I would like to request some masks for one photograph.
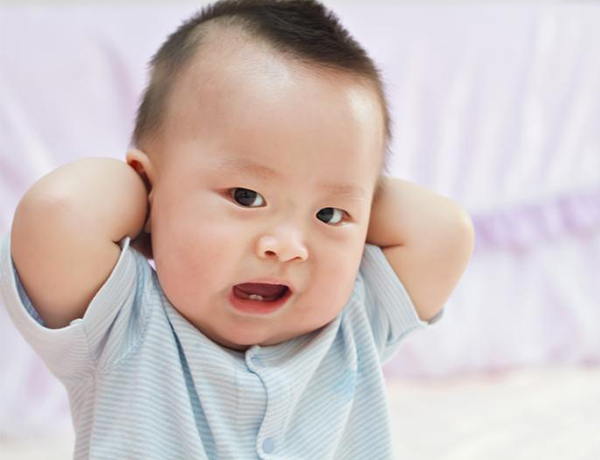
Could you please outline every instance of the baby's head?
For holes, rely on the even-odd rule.
[[[389,118],[378,70],[365,52],[323,6],[310,0],[282,1],[222,1],[204,9],[170,36],[152,59],[151,79],[140,106],[128,161],[149,183],[150,218],[146,230],[150,232],[155,266],[163,290],[174,307],[209,338],[225,347],[243,351],[255,344],[269,346],[321,328],[335,318],[349,299],[363,252],[373,198],[383,180],[390,137]],[[236,307],[234,285],[256,282],[288,285],[282,306],[268,313],[258,313]],[[266,300],[249,300],[262,308],[270,305]]]

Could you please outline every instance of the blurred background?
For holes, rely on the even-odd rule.
[[[392,175],[413,180],[460,203],[472,215],[476,232],[476,247],[469,267],[446,305],[444,319],[426,331],[408,337],[398,353],[385,367],[398,459],[600,459],[600,4],[592,1],[570,2],[531,1],[427,2],[324,1],[377,62],[383,74],[394,122]],[[139,98],[147,77],[147,62],[169,33],[207,2],[139,1],[121,2],[49,1],[4,1],[0,7],[0,235],[8,233],[18,200],[35,181],[58,166],[86,156],[110,156],[124,160]],[[19,335],[2,306],[0,316],[0,452],[4,460],[66,458],[72,456],[73,437],[66,392]]]

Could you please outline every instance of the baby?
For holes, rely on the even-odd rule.
[[[125,161],[91,157],[61,167],[36,182],[21,199],[1,251],[1,296],[16,326],[68,391],[76,436],[75,459],[389,459],[393,451],[382,366],[393,354],[406,334],[439,320],[444,305],[467,265],[473,246],[473,226],[466,212],[456,203],[412,183],[384,176],[390,139],[390,119],[379,72],[363,49],[322,5],[312,0],[223,0],[204,8],[169,37],[151,61],[151,78],[139,108],[132,144]]]

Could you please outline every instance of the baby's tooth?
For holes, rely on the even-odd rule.
[[[260,295],[252,294],[249,296],[250,299],[262,301],[263,299],[264,298]]]

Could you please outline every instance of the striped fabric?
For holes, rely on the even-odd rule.
[[[120,241],[122,252],[113,272],[89,305],[84,317],[59,330],[46,329],[21,285],[10,254],[10,234],[3,238],[1,252],[1,298],[17,328],[68,390],[76,438],[74,459],[321,459],[393,459],[387,401],[381,364],[388,360],[408,333],[432,323],[420,321],[403,285],[399,281],[379,247],[366,245],[351,297],[340,314],[332,322],[318,330],[274,346],[254,346],[244,353],[226,349],[211,341],[176,311],[162,292],[155,271],[141,254],[129,246],[129,237]]]

